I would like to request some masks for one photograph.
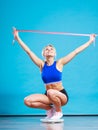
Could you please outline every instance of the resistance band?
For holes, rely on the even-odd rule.
[[[22,32],[29,32],[33,33],[46,34],[59,35],[64,35],[77,36],[90,36],[92,34],[83,34],[75,33],[61,32],[50,32],[39,30],[17,30],[15,31]],[[95,34],[95,36],[98,36],[98,34]],[[15,41],[16,40],[13,40],[13,44]],[[94,43],[95,45],[95,42]]]
[[[39,30],[16,30],[19,32],[30,32],[34,33],[47,34],[53,34],[57,35],[55,34],[60,35],[66,35],[79,36],[90,36],[92,34],[83,34],[75,33],[61,32],[50,32]],[[98,36],[98,34],[95,34],[95,36]]]

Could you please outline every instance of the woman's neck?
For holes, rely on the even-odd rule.
[[[48,58],[47,60],[46,58],[46,62],[48,66],[52,65],[54,62],[54,58]]]

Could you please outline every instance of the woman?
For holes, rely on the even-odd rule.
[[[34,108],[38,108],[42,109],[47,110],[47,114],[46,119],[60,119],[63,115],[61,108],[61,106],[65,105],[68,101],[68,96],[66,91],[63,86],[62,81],[62,72],[64,65],[65,65],[73,59],[77,54],[81,52],[85,49],[91,44],[92,44],[95,39],[95,35],[94,34],[90,35],[90,40],[81,46],[77,48],[66,56],[63,57],[56,61],[55,60],[56,52],[55,48],[51,45],[47,45],[43,50],[42,53],[45,59],[45,61],[42,60],[35,55],[30,49],[21,39],[18,34],[18,32],[14,27],[13,31],[14,37],[15,39],[29,56],[34,63],[40,68],[41,72],[42,79],[45,85],[46,89],[46,90],[45,94],[33,94],[26,97],[25,96],[24,103],[29,107]]]

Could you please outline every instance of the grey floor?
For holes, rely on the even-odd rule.
[[[33,116],[31,117],[0,117],[0,130],[98,130],[98,116],[64,116],[64,122],[62,123],[44,123],[40,122],[40,119],[45,117],[39,117]]]

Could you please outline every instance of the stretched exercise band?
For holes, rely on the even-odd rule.
[[[65,35],[78,36],[90,36],[92,34],[83,34],[75,33],[61,32],[50,32],[39,30],[16,30],[19,32],[28,32],[35,33],[46,34],[59,35]],[[95,34],[95,36],[98,36],[98,34]],[[15,41],[16,40],[13,40],[13,44]],[[94,40],[94,44],[95,46],[95,42]]]
[[[19,32],[30,32],[34,33],[47,34],[52,34],[63,35],[67,35],[80,36],[90,36],[92,34],[83,34],[75,33],[61,32],[50,32],[39,30],[16,30]],[[97,36],[98,36],[98,34],[94,34]]]

